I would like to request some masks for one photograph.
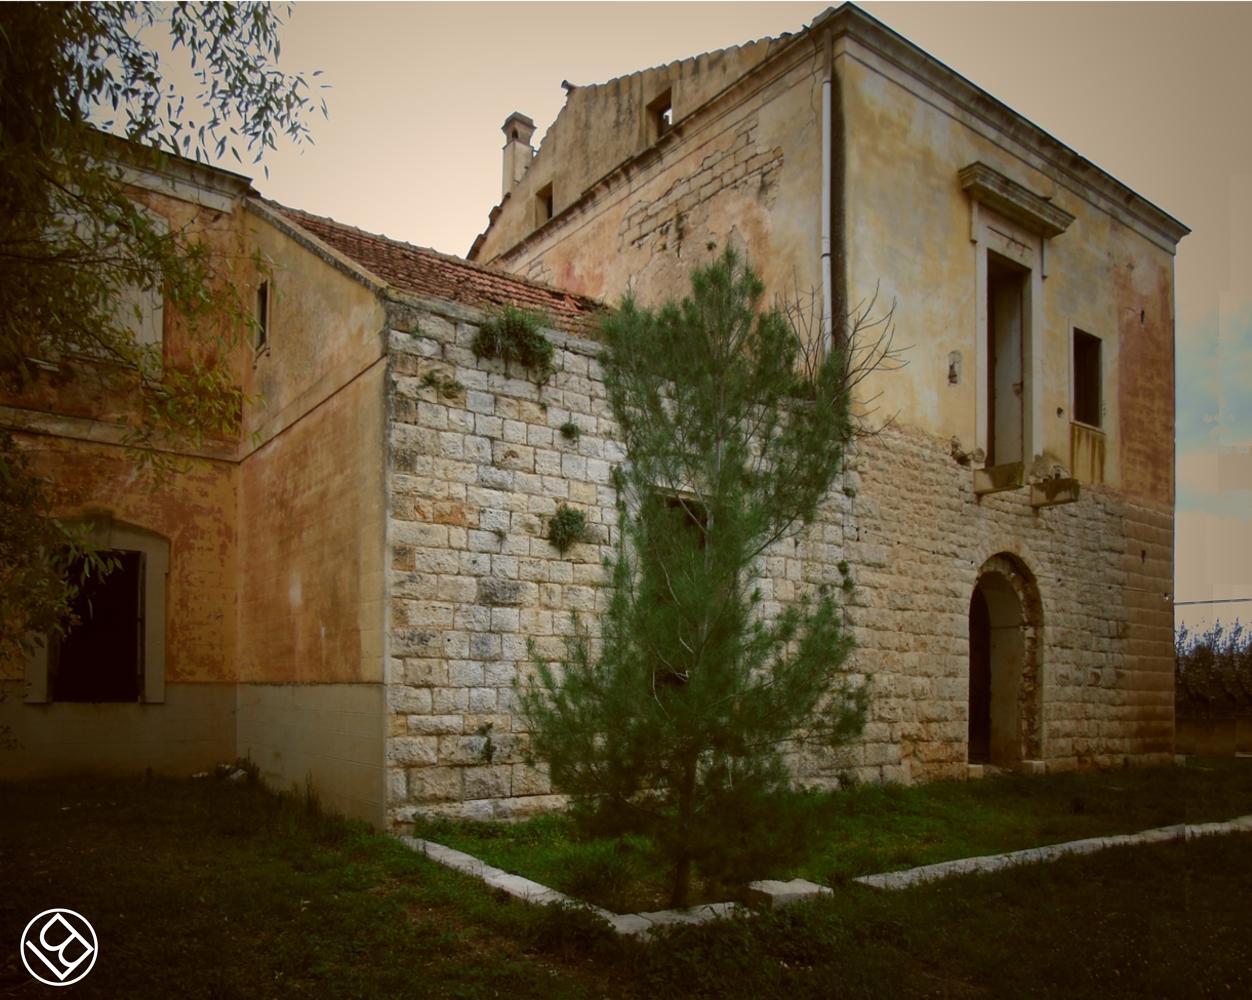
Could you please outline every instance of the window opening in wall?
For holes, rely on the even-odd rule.
[[[550,182],[536,194],[536,225],[542,225],[554,216],[553,186]]]
[[[117,564],[105,577],[94,573],[83,582],[72,604],[72,611],[77,621],[50,651],[49,666],[51,700],[67,702],[137,702],[143,689],[144,637],[144,589],[145,561],[143,552],[113,549],[100,553]],[[80,562],[70,567],[71,579],[81,580],[82,566]]]
[[[665,573],[651,574],[652,584],[656,589],[653,596],[660,606],[671,609],[674,614],[669,626],[681,630],[685,614],[685,606],[693,597],[692,581],[695,577],[695,567],[704,557],[708,519],[707,509],[696,499],[658,490],[654,497],[649,535],[651,539],[650,548],[664,548]],[[681,688],[690,681],[687,671],[672,664],[656,664],[653,675],[654,684],[659,687]]]
[[[649,144],[653,143],[668,131],[672,125],[673,118],[672,114],[671,91],[667,89],[647,106],[648,122],[648,140]]]
[[[1073,395],[1072,412],[1074,420],[1098,428],[1102,426],[1102,345],[1099,338],[1075,328],[1073,335]]]
[[[1027,321],[1025,289],[1029,271],[993,253],[987,253],[987,392],[988,398],[987,465],[1004,465],[1023,461],[1024,397],[1024,381],[1023,346],[1026,340],[1024,326]]]
[[[259,351],[265,348],[268,344],[270,307],[270,287],[268,281],[262,281],[258,287],[257,291],[255,320],[257,324],[256,330],[255,349]]]

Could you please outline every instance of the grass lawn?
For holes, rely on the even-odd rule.
[[[71,907],[92,920],[101,944],[96,968],[72,991],[85,997],[787,997],[1066,997],[1251,995],[1252,982],[1252,838],[1246,836],[1128,849],[888,894],[844,884],[831,899],[750,920],[673,931],[650,947],[613,938],[584,916],[534,908],[499,896],[475,881],[437,867],[387,839],[252,785],[210,781],[81,781],[0,785],[0,940],[0,998],[46,995],[17,961],[16,943],[26,921],[46,907]],[[1209,791],[1193,793],[1225,815],[1218,783],[1230,783],[1224,806],[1236,806],[1247,787],[1233,767],[1200,774]],[[1128,829],[1172,819],[1145,822],[1128,805]],[[859,817],[860,830],[875,825],[867,812]]]
[[[1062,774],[1044,777],[1009,775],[964,782],[939,782],[907,788],[899,785],[864,785],[813,799],[820,832],[808,857],[799,863],[759,872],[756,877],[804,877],[832,887],[856,876],[1103,835],[1126,833],[1185,822],[1208,822],[1252,814],[1252,759],[1194,759],[1185,767]],[[566,816],[544,816],[517,824],[432,822],[419,825],[415,834],[471,853],[492,864],[621,912],[662,908],[666,903],[668,883],[644,838],[601,839],[583,837]],[[710,900],[732,898],[738,887],[697,886]]]

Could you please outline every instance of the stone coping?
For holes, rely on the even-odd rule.
[[[1209,836],[1252,832],[1252,814],[1223,822],[1176,825],[1152,829],[1133,834],[1096,837],[993,855],[959,859],[893,872],[858,877],[851,881],[876,889],[897,890],[960,875],[994,872],[1023,865],[1045,863],[1065,856],[1089,854],[1109,848],[1196,839]],[[527,878],[490,866],[474,856],[424,839],[400,836],[399,841],[433,861],[472,876],[513,897],[540,905],[554,904],[582,908],[603,919],[617,934],[645,937],[655,928],[680,924],[701,924],[745,912],[745,908],[733,902],[710,903],[686,909],[619,914],[566,895]],[[749,899],[760,908],[773,909],[834,893],[832,888],[800,878],[789,880],[761,880],[749,883]]]
[[[1252,814],[1227,821],[1199,824],[1182,824],[1152,829],[1133,834],[1096,837],[994,855],[954,860],[895,872],[858,877],[852,881],[874,888],[896,890],[927,882],[965,874],[991,872],[1022,865],[1052,861],[1064,856],[1088,854],[1110,848],[1195,839],[1207,836],[1240,833],[1252,833]]]
[[[640,913],[619,914],[566,895],[532,880],[496,868],[466,853],[426,840],[403,836],[398,838],[402,843],[433,861],[477,878],[512,897],[540,905],[556,904],[584,909],[601,918],[619,935],[644,936],[657,927],[681,924],[699,924],[728,917],[743,909],[733,902],[712,903],[681,910],[664,910]]]

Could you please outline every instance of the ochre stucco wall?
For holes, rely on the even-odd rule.
[[[854,300],[878,286],[884,306],[894,302],[898,344],[907,346],[908,370],[874,377],[864,387],[883,415],[933,434],[957,438],[968,452],[976,446],[975,357],[979,334],[975,245],[971,240],[971,198],[961,189],[958,171],[979,160],[1076,217],[1064,233],[1045,242],[1041,337],[1042,399],[1041,453],[1069,468],[1071,404],[1070,343],[1074,326],[1101,338],[1104,352],[1105,483],[1163,505],[1172,504],[1173,372],[1172,255],[1112,217],[1096,196],[1079,192],[1042,169],[1023,150],[979,128],[939,94],[923,101],[899,79],[851,57],[838,59],[848,134],[846,212],[849,293]],[[948,354],[961,351],[964,375],[958,385],[948,384]]]
[[[375,365],[251,455],[242,465],[239,530],[240,561],[239,614],[240,682],[339,683],[382,680],[383,597],[382,590],[383,514],[382,407],[383,364]]]
[[[257,355],[245,374],[246,389],[261,398],[245,412],[245,430],[257,445],[242,462],[239,524],[241,577],[238,616],[241,681],[324,683],[382,681],[383,420],[382,307],[374,293],[251,213],[248,222],[254,241],[271,266],[271,321],[268,347]]]
[[[234,618],[236,576],[234,514],[236,498],[236,469],[232,463],[193,459],[187,471],[174,473],[155,485],[140,478],[132,457],[119,445],[105,445],[46,435],[19,434],[18,443],[31,458],[35,473],[49,481],[48,491],[55,515],[66,519],[98,512],[157,533],[170,541],[170,558],[166,607],[166,676],[168,681],[232,681],[235,675]],[[21,677],[21,665],[10,665],[9,676]]]

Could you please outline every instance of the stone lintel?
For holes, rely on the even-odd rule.
[[[983,163],[974,162],[961,169],[959,175],[962,187],[976,200],[1030,230],[1048,238],[1057,236],[1064,232],[1074,220],[1074,216]]]

